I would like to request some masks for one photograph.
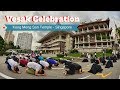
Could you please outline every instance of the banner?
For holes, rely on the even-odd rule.
[[[59,25],[53,24],[5,24],[6,28],[6,31],[12,31],[10,30],[15,31],[76,31],[78,30],[77,26],[78,28],[78,24],[62,24],[64,25],[58,24]]]

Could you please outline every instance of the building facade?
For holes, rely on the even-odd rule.
[[[72,37],[73,33],[72,32],[62,31],[52,31],[50,32],[46,35],[40,40],[39,39],[38,43],[41,43],[40,49],[44,52],[46,53],[57,54],[64,52],[67,52],[72,49],[73,39]]]
[[[75,43],[75,47],[73,47],[81,52],[98,52],[105,48],[112,48],[113,38],[112,36],[111,38],[111,34],[112,28],[109,28],[109,22],[110,22],[109,18],[103,21],[99,19],[99,20],[92,22],[80,24],[78,27],[78,32],[77,30],[76,34],[74,34]]]
[[[32,33],[19,33],[18,36],[16,45],[18,46],[19,45],[21,49],[31,49],[33,36],[32,37]]]
[[[14,42],[14,38],[16,37],[12,34],[12,31],[6,31],[5,34],[4,39],[6,43],[9,43],[10,41]]]

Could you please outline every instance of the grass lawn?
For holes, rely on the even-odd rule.
[[[73,56],[74,57],[81,57],[82,54],[80,53],[72,53],[68,54],[68,57],[64,57],[61,59],[66,59],[71,60]],[[96,53],[97,57],[102,57],[103,55],[103,53],[102,52],[98,52]],[[52,57],[53,59],[58,60],[61,58],[59,57]],[[113,54],[109,53],[106,53],[106,56],[111,56]],[[94,55],[94,54],[93,53],[93,55]]]
[[[102,52],[98,52],[96,53],[97,57],[102,57],[103,55],[103,53]],[[106,53],[106,57],[109,56],[113,55],[110,53]]]
[[[68,54],[68,56],[77,57],[81,57],[81,53],[72,53]]]
[[[67,57],[62,57],[62,59],[72,60],[71,59],[73,58]],[[52,57],[53,59],[58,60],[61,58],[59,57]]]
[[[62,57],[62,59],[64,59],[71,60],[73,56],[74,57],[81,57],[81,53],[70,53],[70,55],[69,53],[67,57]],[[54,59],[59,60],[61,58],[59,57],[51,57]]]

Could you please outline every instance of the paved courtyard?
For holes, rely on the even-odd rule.
[[[84,73],[80,74],[79,74],[64,76],[63,71],[64,73],[63,65],[61,64],[60,63],[59,67],[54,68],[51,70],[45,70],[47,75],[48,76],[37,76],[25,73],[25,67],[21,67],[20,65],[20,71],[22,72],[21,74],[17,74],[12,72],[8,70],[5,63],[4,64],[5,60],[5,56],[1,56],[0,59],[0,79],[119,79],[120,71],[120,63],[119,59],[118,62],[114,63],[114,67],[107,69],[108,68],[103,68],[106,66],[102,66],[103,70],[103,72],[101,73],[99,73],[95,75],[88,72],[88,70],[90,70],[92,64],[89,62],[84,62],[84,63],[80,61],[77,61],[77,63],[79,63],[83,68]]]

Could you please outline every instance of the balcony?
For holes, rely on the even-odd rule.
[[[56,42],[63,41],[61,42],[65,42],[66,41],[62,39],[59,39],[46,43],[47,45],[52,44]]]
[[[91,33],[95,31],[97,32],[97,31],[101,32],[99,31],[104,31],[108,30],[109,31],[111,29],[107,28],[102,28],[98,29],[94,29],[83,31],[78,32],[77,34],[81,34],[82,32],[82,34],[87,33]]]

